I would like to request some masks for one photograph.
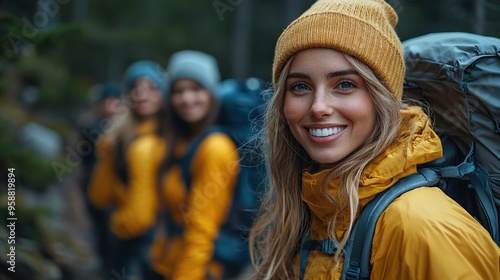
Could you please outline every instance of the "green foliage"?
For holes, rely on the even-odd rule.
[[[12,62],[17,62],[24,49],[29,47],[36,46],[37,52],[42,55],[58,50],[66,41],[75,39],[80,35],[82,30],[80,24],[72,23],[59,24],[49,29],[43,30],[38,29],[31,24],[26,18],[19,18],[7,13],[0,13],[0,30],[4,30],[5,40],[2,40],[2,44],[0,50],[0,57]]]
[[[11,62],[15,62],[18,56],[18,52],[16,52],[15,45],[11,42],[15,39],[14,35],[19,33],[19,30],[21,30],[21,22],[18,18],[6,13],[0,13],[0,30],[3,30],[5,38],[1,42],[0,53],[0,57],[4,60],[8,60]]]
[[[82,27],[80,23],[64,23],[62,24],[58,24],[49,29],[40,31],[32,38],[32,43],[36,45],[38,53],[41,55],[57,53],[68,42],[73,40],[77,40],[81,36],[82,32]]]
[[[16,180],[16,186],[21,188],[26,187],[35,189],[41,191],[45,189],[52,182],[56,179],[56,175],[53,170],[48,160],[42,158],[24,149],[18,144],[17,131],[19,131],[18,125],[8,121],[4,115],[0,115],[0,138],[0,158],[3,160],[0,163],[0,169],[2,172],[6,172],[7,168],[15,168]],[[6,180],[2,180],[1,185],[5,184]]]

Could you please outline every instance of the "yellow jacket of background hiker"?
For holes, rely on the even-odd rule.
[[[88,194],[91,202],[95,207],[103,209],[107,207],[112,207],[111,222],[111,230],[118,237],[122,239],[130,239],[141,235],[155,224],[158,209],[157,188],[157,178],[158,168],[164,155],[165,149],[165,141],[155,133],[156,123],[149,122],[138,126],[136,139],[128,146],[125,157],[128,174],[128,181],[127,185],[119,178],[114,164],[115,159],[110,147],[109,139],[102,137],[97,144],[97,152],[98,162],[94,170],[91,180]]]
[[[175,223],[183,229],[183,234],[174,236],[159,235],[153,246],[152,255],[156,270],[169,279],[206,279],[208,272],[217,279],[222,273],[222,267],[212,261],[215,240],[220,228],[227,218],[239,170],[238,155],[235,144],[228,136],[222,133],[212,133],[205,138],[199,146],[191,163],[190,170],[192,175],[190,188],[188,193],[182,177],[180,166],[175,165],[167,172],[163,186],[163,199],[168,213]],[[186,143],[179,143],[174,152],[178,158],[182,157],[186,151]]]

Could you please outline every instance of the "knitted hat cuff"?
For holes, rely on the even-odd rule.
[[[123,79],[125,89],[124,93],[128,93],[128,91],[134,87],[137,80],[141,78],[147,78],[155,84],[159,89],[164,96],[165,92],[165,81],[163,75],[163,70],[160,65],[152,61],[146,60],[142,60],[132,63],[126,70]]]
[[[206,73],[202,72],[207,69],[200,68],[198,64],[186,62],[183,68],[176,69],[175,74],[170,75],[169,78],[170,83],[174,82],[181,79],[189,79],[194,81],[209,91],[215,93],[217,84],[208,77]]]
[[[170,93],[171,87],[175,81],[182,79],[189,79],[195,81],[204,88],[213,93],[216,94],[216,90],[220,81],[220,75],[216,59],[211,55],[199,51],[189,50],[184,50],[173,54],[169,61],[167,69],[168,75],[167,84],[167,93]]]

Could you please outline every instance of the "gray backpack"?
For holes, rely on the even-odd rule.
[[[473,149],[473,161],[477,169],[487,174],[486,182],[493,194],[493,199],[498,212],[500,212],[500,39],[496,38],[467,33],[452,32],[430,34],[405,41],[403,45],[407,67],[405,97],[423,101],[429,105],[435,125],[435,129],[442,139],[452,141],[464,156]]]

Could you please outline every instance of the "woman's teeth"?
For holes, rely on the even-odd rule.
[[[314,129],[310,128],[309,131],[309,133],[314,136],[319,137],[324,137],[333,135],[338,133],[345,129],[345,127],[336,127],[332,128]]]

